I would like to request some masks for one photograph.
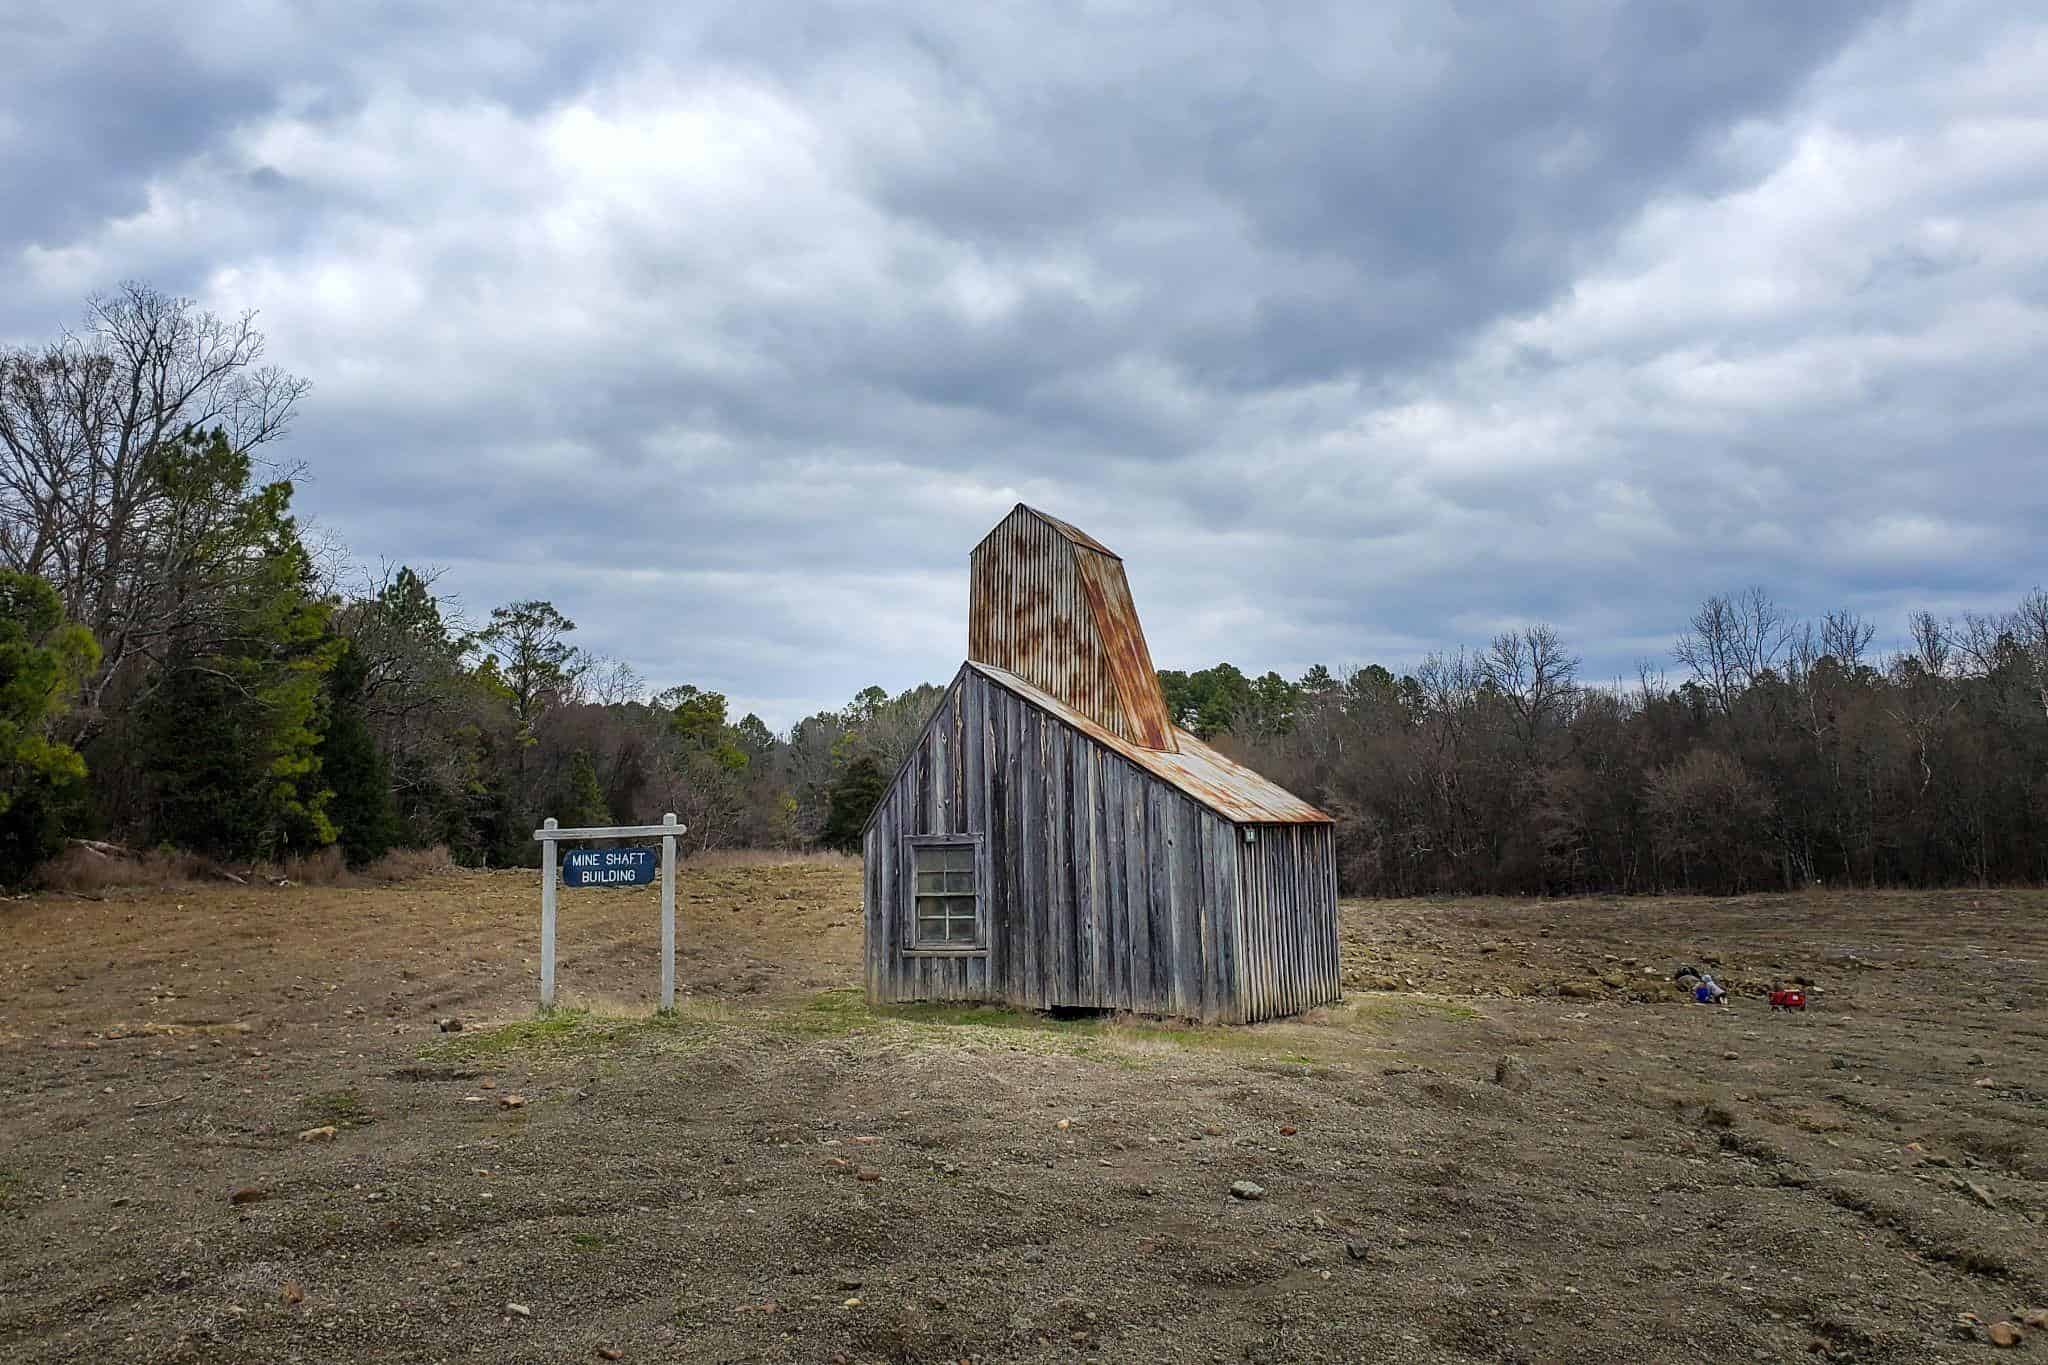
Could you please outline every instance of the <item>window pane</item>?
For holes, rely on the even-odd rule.
[[[915,943],[925,946],[958,947],[977,943],[977,848],[972,844],[912,844],[913,892]]]

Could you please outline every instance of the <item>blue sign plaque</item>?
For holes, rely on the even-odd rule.
[[[649,847],[621,847],[617,848],[592,848],[568,850],[561,855],[561,876],[563,885],[570,887],[597,886],[635,886],[652,884],[656,880],[657,866],[656,850]]]

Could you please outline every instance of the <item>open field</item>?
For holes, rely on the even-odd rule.
[[[561,985],[582,1008],[534,1018],[537,897],[533,873],[470,874],[382,889],[205,887],[0,904],[0,1359],[100,1361],[781,1360],[1961,1361],[1996,1357],[1989,1326],[2048,1302],[2048,893],[1839,894],[1719,901],[1346,903],[1346,1003],[1302,1021],[1224,1031],[928,1007],[873,1013],[859,1001],[858,868],[816,863],[686,867],[681,883],[684,1008],[655,1020],[654,891],[563,893]],[[1679,961],[1709,963],[1738,994],[1726,1011],[1681,1004],[1666,978]],[[1774,1016],[1755,995],[1773,977],[1816,981],[1814,1010]],[[2011,1355],[2048,1351],[2045,1329]]]

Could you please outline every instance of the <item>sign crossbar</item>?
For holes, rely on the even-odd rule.
[[[562,828],[554,818],[546,819],[542,828],[533,832],[534,839],[542,844],[542,887],[540,1001],[542,1008],[552,1008],[555,1002],[556,930],[557,894],[560,876],[557,845],[564,840],[661,837],[660,905],[661,909],[661,1009],[674,1009],[676,928],[675,915],[675,859],[677,838],[688,830],[671,811],[659,825]]]

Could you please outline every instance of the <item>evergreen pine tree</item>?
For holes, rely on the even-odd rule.
[[[888,788],[888,777],[872,755],[861,753],[847,763],[830,789],[828,811],[820,842],[829,848],[850,853],[859,852],[863,827]]]
[[[612,817],[604,798],[590,754],[587,750],[578,750],[572,758],[558,818],[564,827],[601,827],[612,824]]]
[[[387,763],[373,740],[362,700],[368,672],[360,652],[351,645],[343,648],[327,678],[328,709],[326,726],[317,751],[322,779],[331,793],[326,812],[336,826],[345,859],[350,867],[361,867],[384,855],[398,839],[398,824]]]
[[[99,650],[83,627],[65,624],[57,594],[46,581],[31,575],[0,571],[0,883],[16,884],[58,848],[63,820],[79,799],[86,770],[79,753],[49,737],[50,723],[60,714],[79,677],[98,663]]]
[[[190,432],[162,453],[154,473],[175,503],[232,499],[232,513],[207,535],[234,548],[217,556],[236,568],[226,583],[173,583],[186,597],[187,625],[151,677],[137,709],[137,758],[154,795],[153,838],[225,857],[273,857],[323,846],[334,839],[317,757],[322,681],[341,645],[327,630],[332,605],[317,593],[312,565],[289,510],[293,486],[281,481],[251,489],[249,461],[217,433]]]

